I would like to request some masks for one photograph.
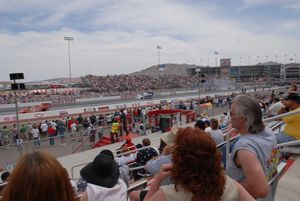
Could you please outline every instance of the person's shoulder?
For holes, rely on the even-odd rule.
[[[158,157],[151,160],[146,163],[148,164],[163,164],[167,162],[171,161],[171,155],[162,155],[158,156]]]

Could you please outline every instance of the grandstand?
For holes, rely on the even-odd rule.
[[[103,141],[99,143],[102,143],[100,148],[91,149],[91,151],[89,148],[85,147],[84,143],[78,142],[77,144],[73,143],[72,146],[73,146],[72,151],[74,154],[66,156],[62,156],[58,158],[59,160],[67,170],[69,174],[74,180],[78,179],[79,175],[79,171],[81,167],[85,164],[89,162],[102,150],[107,148],[114,151],[119,148],[122,144],[122,142],[117,143],[113,144],[109,144],[111,142],[105,141],[107,142],[104,142]],[[159,132],[159,133],[156,132],[154,133],[146,135],[151,139],[152,143],[153,146],[157,148],[159,146],[160,138],[163,134]],[[294,158],[295,162],[290,166],[289,166],[290,162],[286,163],[288,164],[286,169],[289,167],[294,171],[293,169],[297,168],[297,160],[298,160],[297,156]],[[137,137],[137,135],[133,136],[134,137],[133,142],[136,144],[141,142],[141,140],[145,137]],[[128,189],[133,189],[134,187],[139,185],[139,182],[135,183],[132,183],[132,186]],[[284,193],[279,194],[281,188],[278,188],[278,196],[285,196]],[[289,182],[290,179],[285,179],[284,182]],[[145,180],[139,181],[143,183],[147,180],[143,179]],[[218,101],[217,101],[215,105],[215,107],[217,107]],[[84,152],[74,153],[78,151],[82,151]],[[279,186],[284,185],[279,182]],[[102,145],[108,144],[110,145],[108,145],[104,146]],[[290,178],[289,174],[283,174],[289,176]],[[92,114],[94,112],[92,112],[88,114]],[[193,123],[189,124],[193,126]],[[54,149],[51,151],[55,152]],[[282,172],[281,168],[279,171]],[[184,103],[189,103],[188,101]],[[179,122],[180,124],[183,122]],[[46,139],[44,140],[48,140],[50,139]],[[286,178],[288,177],[284,177],[282,178]],[[85,140],[84,138],[83,141]]]

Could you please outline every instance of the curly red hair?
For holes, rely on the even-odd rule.
[[[173,161],[172,176],[175,186],[180,185],[187,191],[193,193],[193,200],[200,200],[213,201],[220,200],[221,196],[222,196],[225,184],[225,175],[221,163],[221,155],[217,149],[214,140],[202,130],[198,128],[186,127],[188,128],[180,128],[177,133],[173,155]]]

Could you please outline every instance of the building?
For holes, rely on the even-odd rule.
[[[210,67],[198,66],[194,68],[187,69],[187,73],[191,76],[196,75],[197,73],[201,74],[205,74],[205,76],[215,78],[215,77],[222,78],[229,78],[237,82],[265,82],[271,84],[277,84],[285,82],[296,82],[300,83],[300,63],[290,63],[285,65],[283,64],[272,62],[265,63],[261,63],[254,65],[237,66],[221,67]]]

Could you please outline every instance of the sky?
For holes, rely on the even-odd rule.
[[[69,77],[69,65],[68,42],[63,37],[73,37],[74,41],[69,41],[70,51],[71,77],[78,77],[90,74],[102,76],[108,75],[125,74],[141,70],[157,64],[160,58],[160,63],[194,64],[216,66],[216,58],[231,58],[232,65],[243,65],[254,64],[258,62],[273,61],[281,62],[300,61],[300,0],[136,0],[0,0],[0,81],[9,81],[9,73],[24,73],[25,81],[34,81],[62,77]],[[158,45],[162,49],[157,49]]]

